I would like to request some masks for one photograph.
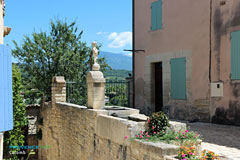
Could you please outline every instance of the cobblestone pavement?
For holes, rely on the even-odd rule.
[[[226,158],[222,158],[224,159],[235,160],[240,160],[240,127],[234,126],[221,125],[206,123],[202,123],[198,122],[196,123],[187,123],[188,127],[190,127],[190,130],[198,132],[203,137],[202,148],[203,149],[211,150],[212,151]]]

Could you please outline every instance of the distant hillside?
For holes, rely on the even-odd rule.
[[[124,70],[118,70],[112,69],[114,70],[106,70],[104,73],[104,77],[108,80],[125,80],[127,77],[132,76],[132,71]]]
[[[112,68],[113,69],[117,69],[122,70],[120,69],[127,70],[131,71],[132,69],[132,57],[122,54],[118,53],[113,53],[101,51],[100,53],[100,57],[105,57],[107,62]]]

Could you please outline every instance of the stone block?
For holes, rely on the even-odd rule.
[[[102,109],[105,105],[105,100],[104,102],[105,94],[105,84],[104,86],[105,80],[102,72],[98,71],[89,71],[87,75],[87,85],[88,105],[89,108],[100,109]]]
[[[136,148],[136,147],[142,150],[143,150],[149,154],[149,155],[154,156],[162,157],[166,155],[176,155],[177,152],[179,148],[179,146],[176,146],[171,144],[167,144],[159,142],[155,143],[151,142],[146,142],[138,140],[133,140],[131,144],[131,148]]]
[[[108,113],[108,115],[112,115],[114,114],[118,116],[116,117],[128,118],[129,115],[138,114],[139,114],[140,111],[137,109],[130,108],[117,106],[105,106],[104,109],[106,109]]]
[[[62,84],[60,83],[65,84],[65,80],[63,76],[54,76],[52,80],[52,83],[60,84],[58,83]]]
[[[128,118],[130,120],[136,121],[139,122],[143,122],[147,121],[147,120],[149,117],[142,114],[131,114],[133,115],[129,115]]]
[[[184,131],[185,129],[186,131],[187,127],[186,123],[179,122],[173,121],[171,121],[169,122],[170,126],[168,129],[169,130],[177,132],[183,129]]]

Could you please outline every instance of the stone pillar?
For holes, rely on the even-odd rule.
[[[0,133],[0,160],[4,159],[3,158],[3,142],[4,138],[3,140],[4,136],[3,137],[4,133]]]
[[[52,102],[53,106],[56,102],[66,102],[66,84],[65,80],[63,76],[55,76],[54,78],[53,76],[52,83],[52,89],[51,87],[52,93]]]
[[[100,109],[104,108],[105,104],[105,100],[104,102],[105,96],[105,79],[102,72],[100,71],[89,71],[87,75],[87,89],[88,103],[88,107],[91,108],[96,109]]]

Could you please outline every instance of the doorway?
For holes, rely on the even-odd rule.
[[[157,112],[162,111],[163,103],[163,82],[162,67],[162,62],[157,62],[159,63],[154,63],[155,74],[154,78],[155,76],[155,112]]]

